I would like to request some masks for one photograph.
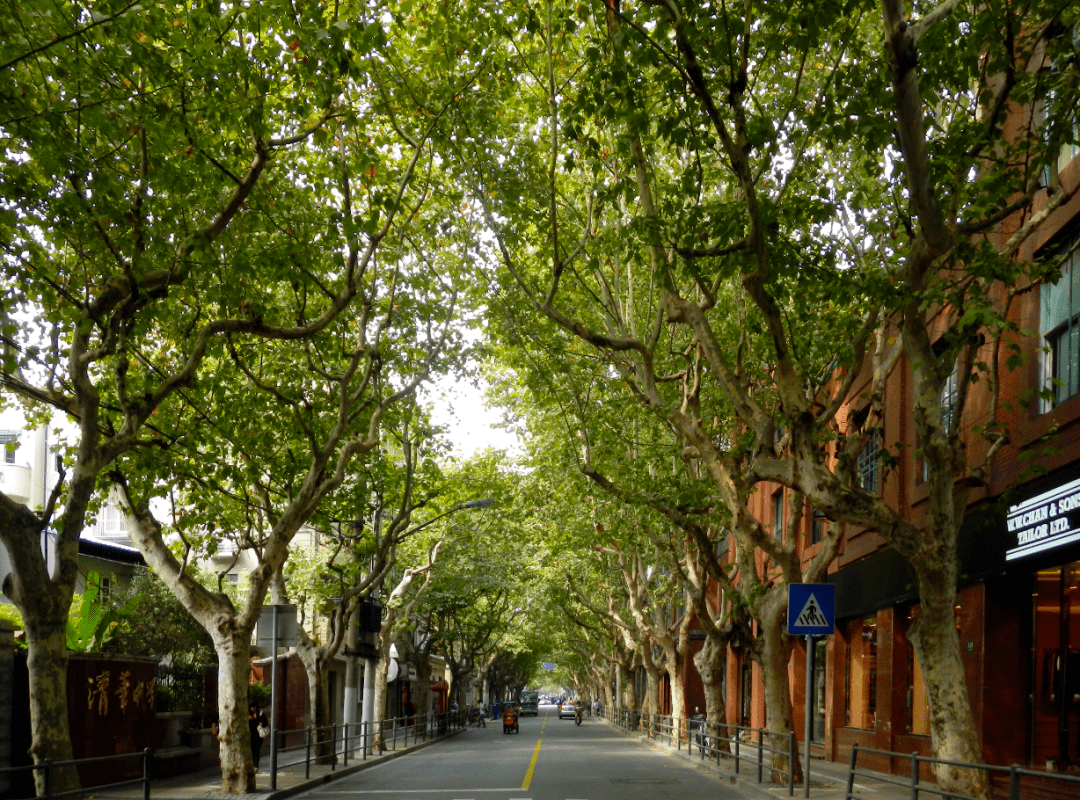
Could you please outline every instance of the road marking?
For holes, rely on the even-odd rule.
[[[534,772],[541,746],[543,740],[539,738],[521,787],[522,790],[528,790],[534,773]]]
[[[507,788],[482,788],[462,790],[458,789],[384,789],[362,790],[320,790],[320,794],[359,795],[404,794],[446,794],[465,791],[471,793],[508,792],[518,791],[514,786]]]

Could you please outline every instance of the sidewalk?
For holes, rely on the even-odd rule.
[[[739,774],[735,773],[734,758],[723,757],[718,767],[715,759],[701,758],[696,749],[689,753],[684,745],[681,751],[671,746],[662,738],[647,739],[638,732],[630,732],[605,720],[601,720],[633,741],[637,740],[684,762],[687,767],[715,776],[747,797],[756,800],[780,800],[788,797],[788,786],[767,783],[769,772],[766,767],[762,772],[766,782],[757,783],[756,747],[743,743],[741,752],[755,761],[740,760]],[[809,800],[845,800],[848,765],[811,757]],[[898,780],[897,776],[891,776],[870,771],[860,765],[858,773],[872,775],[876,779],[870,782],[858,777],[853,787],[853,793],[867,800],[910,800],[911,789],[883,782]],[[806,786],[795,785],[793,798],[806,798]]]
[[[262,757],[256,779],[257,792],[239,795],[246,800],[280,800],[399,757],[421,750],[457,735],[468,729],[460,729],[439,737],[406,746],[399,744],[396,750],[389,750],[382,754],[370,755],[364,760],[361,754],[350,755],[347,767],[340,764],[333,769],[328,765],[311,764],[309,777],[303,762],[285,765],[278,763],[276,790],[270,790],[271,780],[268,754]],[[215,766],[185,775],[151,781],[150,800],[235,800],[239,796],[222,792],[220,768]],[[87,789],[83,797],[87,800],[143,800],[143,785],[137,784],[119,788]]]

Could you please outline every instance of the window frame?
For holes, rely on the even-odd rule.
[[[881,432],[877,428],[870,432],[866,443],[856,460],[856,469],[859,479],[859,486],[866,491],[875,493],[880,492],[881,487],[879,457],[881,450]]]
[[[1055,284],[1043,283],[1040,288],[1039,305],[1039,339],[1041,351],[1039,362],[1039,384],[1044,393],[1048,392],[1053,396],[1040,399],[1040,412],[1047,413],[1080,393],[1080,231],[1073,231],[1051,257],[1060,257],[1062,262],[1059,280]],[[1063,300],[1069,310],[1064,319],[1058,320],[1051,317],[1051,305],[1062,302],[1061,293],[1067,293]]]

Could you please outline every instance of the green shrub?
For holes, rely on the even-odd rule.
[[[261,683],[250,683],[248,692],[249,704],[254,703],[261,709],[269,707],[271,699],[271,686]]]
[[[16,650],[26,650],[27,646],[24,633],[25,629],[23,619],[18,609],[14,604],[6,603],[0,603],[0,620],[4,620],[10,623],[15,630],[15,637],[14,644]]]

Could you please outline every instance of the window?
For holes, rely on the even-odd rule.
[[[954,368],[946,380],[941,392],[940,401],[942,409],[942,420],[946,433],[951,433],[953,429],[958,389],[958,365],[954,363]],[[929,478],[929,468],[925,456],[920,458],[921,464],[921,482],[926,482]],[[917,435],[917,447],[922,448],[922,439]]]
[[[879,487],[878,470],[878,458],[880,446],[880,433],[875,429],[870,435],[865,446],[857,458],[857,468],[860,484],[863,489],[872,492],[877,492]]]
[[[715,542],[715,554],[719,560],[723,561],[727,558],[729,551],[729,544],[728,529],[724,527],[717,532]]]
[[[99,535],[106,539],[127,538],[127,533],[125,515],[122,510],[110,502],[103,508],[99,518]]]
[[[773,530],[774,538],[778,539],[782,539],[783,535],[784,515],[783,500],[783,490],[778,490],[772,495],[773,515]]]
[[[4,453],[4,462],[8,464],[14,464],[17,450],[18,450],[20,433],[19,431],[4,430],[0,432],[0,448]]]
[[[825,537],[828,523],[828,519],[820,509],[814,508],[811,513],[810,544],[815,544],[821,542]]]
[[[112,598],[112,581],[110,577],[100,577],[100,597],[102,602],[106,602]]]
[[[1061,127],[1065,130],[1066,138],[1057,154],[1053,167],[1059,172],[1065,169],[1080,153],[1080,120],[1073,109],[1071,121],[1066,107],[1060,109],[1065,112],[1060,121]],[[1058,72],[1069,68],[1068,61],[1072,61],[1073,55],[1080,46],[1080,27],[1075,26],[1070,30],[1059,30],[1055,36],[1051,31],[1052,43],[1061,47],[1068,60],[1063,62],[1060,57],[1054,59],[1053,69]],[[1057,91],[1051,91],[1048,97],[1037,105],[1035,109],[1036,122],[1040,129],[1046,129],[1048,121],[1047,105],[1061,107],[1061,98]],[[1049,164],[1044,171],[1043,178],[1044,186],[1049,184],[1051,168]]]
[[[846,671],[847,684],[845,694],[847,702],[846,716],[849,727],[874,730],[876,722],[877,641],[876,618],[869,617],[864,619],[852,621],[848,625],[848,661]]]
[[[1044,400],[1043,411],[1047,411],[1080,392],[1080,308],[1080,251],[1076,246],[1077,242],[1074,237],[1069,245],[1071,249],[1066,258],[1059,281],[1053,285],[1045,284],[1041,287],[1040,302],[1040,332],[1045,349],[1042,358],[1042,387],[1052,392],[1053,400]]]
[[[914,648],[908,641],[907,645],[908,655],[908,678],[907,683],[906,706],[907,717],[906,732],[919,735],[930,735],[928,699],[922,672],[914,653]]]
[[[958,365],[955,363],[953,369],[946,381],[942,389],[940,400],[942,408],[942,422],[947,433],[952,433],[954,422],[954,414],[957,402],[958,382]]]

